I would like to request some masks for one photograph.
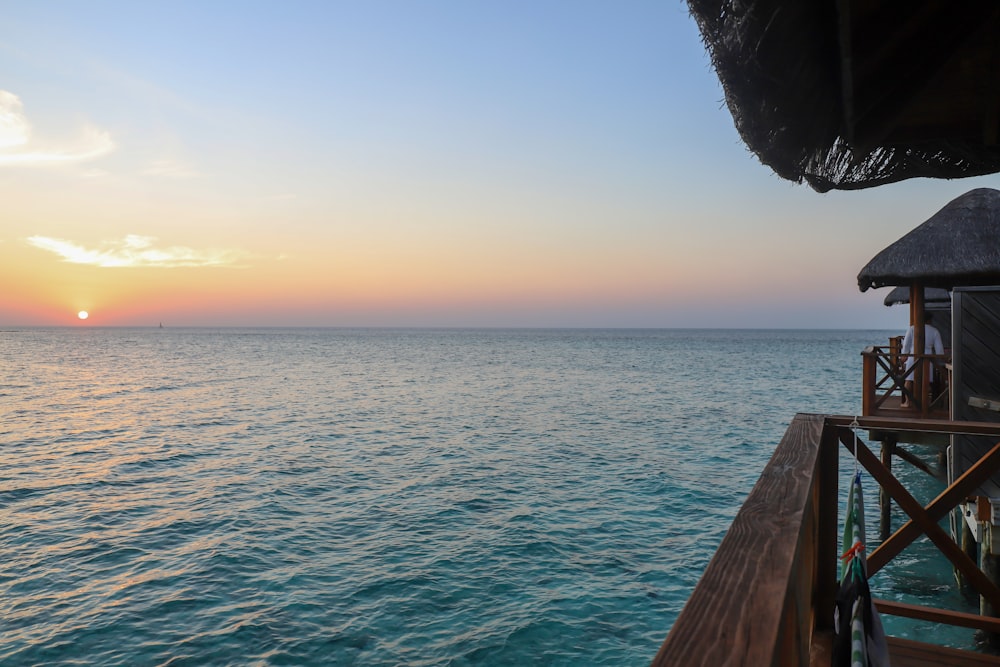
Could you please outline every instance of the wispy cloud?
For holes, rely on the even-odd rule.
[[[85,127],[78,139],[68,146],[45,147],[33,145],[31,134],[31,126],[23,110],[23,104],[18,96],[5,90],[0,90],[0,166],[23,166],[53,164],[91,160],[105,155],[114,150],[115,145],[108,132],[92,127]]]
[[[21,110],[22,105],[18,96],[0,89],[0,149],[4,150],[24,145],[28,140],[30,128],[26,118]]]
[[[137,235],[128,235],[122,239],[102,242],[97,248],[90,248],[72,241],[41,236],[32,236],[26,240],[30,245],[59,255],[67,262],[105,267],[160,267],[165,268],[188,267],[211,267],[234,266],[248,257],[247,253],[234,249],[225,250],[219,249],[199,250],[182,246],[156,247],[157,238]]]

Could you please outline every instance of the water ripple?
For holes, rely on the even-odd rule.
[[[648,664],[794,411],[850,412],[856,400],[857,355],[872,336],[777,335],[667,332],[240,330],[35,330],[0,333],[0,398],[14,407],[0,428],[6,463],[0,474],[0,554],[6,566],[0,573],[0,663],[7,665],[395,665]],[[794,362],[820,358],[830,363],[820,378],[793,370]],[[692,368],[725,369],[718,378]],[[816,405],[790,404],[812,396]]]

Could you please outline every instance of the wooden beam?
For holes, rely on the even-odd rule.
[[[860,428],[866,430],[909,432],[947,433],[950,434],[994,436],[1000,439],[1000,422],[990,422],[958,421],[943,419],[925,419],[882,417],[859,417],[839,415],[826,415],[825,419],[828,424],[843,427],[850,427],[856,418]]]
[[[1000,657],[967,650],[963,650],[896,637],[889,636],[887,640],[891,665],[895,667],[1000,667]]]
[[[819,553],[816,548],[832,540],[825,529],[816,525],[830,516],[830,511],[815,507],[815,502],[837,504],[837,494],[820,495],[816,486],[820,471],[823,418],[819,415],[796,415],[760,477],[744,503],[652,663],[656,667],[683,665],[687,666],[808,664],[815,596],[825,597],[817,578],[833,572],[824,561],[835,562],[834,553]]]
[[[937,547],[968,579],[974,588],[996,608],[1000,608],[1000,588],[985,575],[928,514],[924,507],[910,495],[898,480],[882,467],[881,463],[859,438],[855,447],[855,439],[849,430],[843,429],[840,435],[840,440],[849,451],[856,455],[859,461],[890,494],[900,508],[904,510],[921,530]],[[886,550],[880,555],[881,547],[868,558],[869,576],[874,575],[889,559],[885,558]]]
[[[884,488],[880,488],[879,501],[880,512],[879,531],[879,536],[880,540],[885,541],[889,536],[891,532],[891,498]],[[897,448],[894,437],[889,437],[882,441],[881,462],[885,469],[891,472],[892,466],[892,457]]]
[[[832,630],[839,582],[837,577],[838,560],[827,555],[839,553],[840,542],[838,532],[839,506],[833,499],[838,498],[839,472],[839,453],[837,429],[823,426],[820,445],[818,477],[813,503],[816,507],[818,515],[817,542],[818,560],[815,579],[817,587],[814,608],[816,616],[814,625],[816,630]]]
[[[925,510],[928,518],[935,522],[939,521],[971,494],[973,490],[992,476],[1000,467],[1000,443],[998,443],[932,501]],[[868,557],[869,567],[876,571],[899,553],[923,532],[918,524],[912,518]]]
[[[862,414],[867,416],[873,414],[876,408],[876,370],[878,363],[878,354],[873,348],[869,347],[862,354],[863,359],[862,378]]]
[[[1000,633],[1000,618],[983,616],[977,614],[933,608],[894,601],[875,599],[874,603],[879,612],[888,615],[898,616],[950,625]]]
[[[892,379],[892,386],[887,389],[879,400],[875,404],[874,408],[880,408],[885,402],[896,388],[899,388],[902,394],[913,401],[914,397],[912,393],[907,394],[904,386],[905,378],[905,373],[895,368],[885,356],[875,352],[874,355],[876,363],[886,374],[885,379]],[[863,372],[868,365],[869,358],[866,356],[864,361]],[[863,408],[863,415],[870,415],[874,411],[868,410]],[[874,383],[875,369],[870,371],[873,377],[873,385]],[[879,383],[880,388],[884,381]]]
[[[953,509],[970,495],[975,488],[990,478],[1000,467],[1000,442],[996,445],[933,500],[926,508],[926,516],[932,521],[940,521]],[[869,571],[875,572],[895,557],[921,534],[920,526],[911,518],[891,537],[880,545],[868,558]]]
[[[915,454],[899,446],[894,452],[894,454],[908,463],[938,480],[943,481],[944,476],[920,458]]]

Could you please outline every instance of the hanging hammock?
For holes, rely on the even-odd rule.
[[[836,634],[833,656],[833,667],[889,667],[887,642],[878,612],[874,606],[868,583],[866,558],[864,552],[865,534],[863,497],[861,483],[861,472],[857,470],[849,491],[843,538],[843,554],[841,564],[840,586],[837,596],[834,623]]]

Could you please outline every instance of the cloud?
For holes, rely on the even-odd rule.
[[[246,253],[236,250],[198,250],[182,246],[159,248],[155,247],[156,238],[137,235],[127,235],[123,239],[102,242],[98,248],[88,248],[72,241],[41,236],[32,236],[25,240],[32,246],[60,255],[67,262],[105,267],[159,267],[164,268],[233,266],[246,257]]]
[[[31,127],[23,111],[23,106],[19,96],[4,90],[0,90],[0,166],[24,166],[54,164],[91,160],[107,154],[114,150],[115,145],[108,132],[92,127],[85,127],[81,135],[71,146],[49,147],[33,147],[31,140]]]
[[[0,149],[8,149],[26,144],[30,133],[30,127],[21,110],[22,105],[18,96],[0,89]]]

